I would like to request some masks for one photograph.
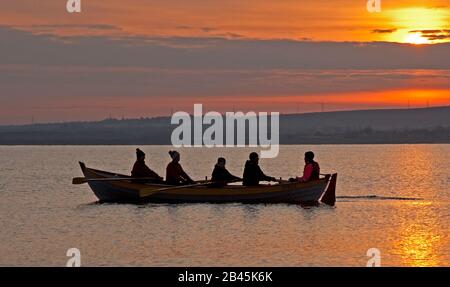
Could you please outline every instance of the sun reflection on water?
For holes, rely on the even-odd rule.
[[[433,211],[435,207],[430,201],[418,202],[405,203],[413,209],[408,209],[410,213],[410,217],[404,225],[399,228],[399,239],[394,245],[395,253],[399,254],[404,265],[409,266],[423,267],[434,266],[439,266],[445,264],[437,254],[439,254],[438,250],[443,248],[445,243],[444,235],[439,234],[439,229],[442,227],[439,219]]]

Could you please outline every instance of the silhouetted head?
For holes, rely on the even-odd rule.
[[[172,159],[172,161],[177,162],[179,162],[180,158],[180,154],[176,151],[169,151],[169,154]]]
[[[311,151],[309,151],[305,153],[304,157],[305,163],[312,163],[314,160],[314,153]]]
[[[220,167],[225,167],[226,163],[226,162],[225,158],[221,157],[219,157],[217,161],[217,164],[216,165]]]
[[[136,156],[138,161],[142,161],[145,160],[145,153],[138,148],[136,150]]]
[[[259,157],[258,153],[254,152],[250,153],[249,157],[250,161],[257,163],[258,163],[259,159]]]

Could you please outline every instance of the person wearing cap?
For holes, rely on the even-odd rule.
[[[290,179],[291,182],[307,182],[319,179],[320,173],[320,168],[319,164],[315,161],[314,160],[314,153],[311,151],[309,151],[305,153],[304,158],[305,164],[304,168],[303,175],[302,177],[297,177],[293,179]]]
[[[161,177],[155,172],[148,167],[145,162],[145,153],[138,148],[136,150],[136,157],[137,157],[136,161],[133,166],[131,173],[132,178],[146,178],[146,180],[150,181],[159,182],[163,180],[163,178]]]
[[[179,162],[180,160],[180,154],[176,151],[169,151],[169,154],[172,159],[172,161],[167,165],[166,172],[166,184],[177,185],[191,184],[195,183],[183,169]]]
[[[217,162],[212,173],[212,180],[215,186],[222,186],[227,184],[228,182],[233,181],[238,181],[243,179],[233,175],[225,168],[226,162],[225,158],[221,157],[219,157]]]
[[[249,156],[249,160],[247,160],[245,166],[243,176],[243,185],[246,186],[254,186],[259,185],[260,180],[261,181],[277,181],[274,177],[268,176],[264,174],[259,165],[259,157],[257,153],[256,152],[252,152]]]

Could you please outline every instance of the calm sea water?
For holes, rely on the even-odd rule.
[[[368,259],[366,253],[369,248],[378,248],[381,253],[381,264],[385,266],[450,266],[450,245],[449,232],[450,210],[450,145],[331,145],[309,146],[281,146],[279,158],[261,160],[262,169],[269,175],[286,178],[301,173],[303,153],[307,150],[314,150],[323,172],[338,171],[337,202],[336,207],[323,206],[306,208],[293,205],[192,204],[160,205],[95,204],[96,199],[87,185],[71,185],[71,177],[82,176],[77,161],[84,161],[88,166],[127,174],[133,163],[136,146],[0,146],[0,265],[12,266],[66,266],[66,250],[76,246],[81,252],[81,264],[85,266],[365,266]],[[194,178],[203,179],[210,174],[217,156],[225,156],[228,160],[228,169],[239,176],[250,149],[181,149],[183,166]],[[148,164],[162,176],[169,159],[167,146],[144,146]]]

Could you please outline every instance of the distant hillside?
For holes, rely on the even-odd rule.
[[[435,108],[411,109],[369,110],[297,114],[281,115],[280,120],[280,142],[284,144],[367,143],[450,143],[450,107],[437,107]],[[129,120],[118,120],[110,119],[98,122],[82,122],[24,125],[20,126],[0,126],[0,145],[38,145],[42,144],[53,145],[102,145],[117,144],[121,145],[130,144],[170,144],[171,131],[177,126],[170,125],[170,117],[160,117]]]
[[[396,143],[450,143],[450,107],[438,107],[434,108],[406,109],[366,110],[302,114],[296,115],[285,115],[280,122],[280,134],[281,142],[286,143]]]
[[[283,123],[288,127],[294,124],[299,129],[303,130],[308,129],[313,130],[331,128],[363,128],[370,127],[374,129],[386,130],[399,129],[416,129],[431,128],[439,126],[450,127],[450,106],[448,107],[425,108],[413,109],[396,109],[374,110],[363,110],[336,112],[315,113],[301,114],[285,115]]]

